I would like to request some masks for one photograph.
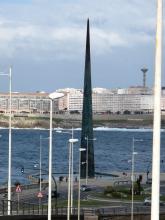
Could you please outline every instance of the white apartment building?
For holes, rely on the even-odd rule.
[[[122,94],[135,95],[139,95],[143,94],[147,95],[146,94],[150,95],[153,94],[153,90],[151,88],[140,86],[132,86],[128,88],[124,88],[116,89],[116,93],[118,94]]]
[[[80,112],[82,111],[83,101],[83,91],[81,89],[68,88],[64,89],[60,89],[56,91],[61,92],[65,94],[64,98],[60,100],[60,101],[64,103],[59,105],[60,109],[61,110],[65,110],[70,112],[72,111],[76,111]]]
[[[92,93],[92,97],[93,113],[113,113],[122,114],[127,112],[132,114],[149,113],[153,113],[153,104],[154,98],[152,94],[152,90],[147,88],[137,87],[132,87],[124,89],[112,89],[98,88],[94,88]],[[13,114],[49,114],[50,110],[50,101],[48,97],[49,94],[44,92],[38,92],[34,93],[12,93],[12,110]],[[53,105],[53,112],[60,112],[58,111],[74,113],[72,112],[77,112],[81,113],[83,106],[83,90],[79,89],[69,88],[56,90],[60,92],[64,93],[64,97],[60,98],[61,99],[55,101]],[[5,93],[0,93],[0,113],[5,114],[9,113],[9,94]],[[165,90],[162,90],[161,106],[162,112],[165,112]]]
[[[15,114],[20,114],[18,113],[27,114],[46,114],[50,112],[50,101],[48,96],[49,94],[44,92],[28,93],[22,93],[14,92],[16,93],[12,93],[12,100],[11,105],[12,113]],[[10,102],[8,93],[0,93],[0,113],[4,114],[8,114],[9,112],[9,102]],[[54,101],[56,102],[53,102],[53,112],[59,111],[58,101]]]
[[[127,111],[128,112],[135,114],[140,113],[149,113],[153,112],[153,100],[152,89],[145,87],[129,87],[131,88],[117,89],[93,88],[92,97],[93,112],[96,113],[106,112],[113,113],[120,113],[122,114]],[[73,89],[66,88],[68,89],[61,89],[57,91],[62,92],[65,94],[65,104],[63,104],[65,110],[70,112],[75,111],[82,112],[83,98],[83,91],[79,89]],[[162,107],[162,111],[164,111],[165,109],[165,96],[162,92],[162,97],[161,101]]]

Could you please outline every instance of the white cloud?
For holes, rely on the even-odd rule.
[[[25,26],[19,26],[14,28],[10,27],[6,27],[0,26],[0,48],[3,49],[3,57],[5,53],[5,46],[9,49],[8,45],[10,44],[11,50],[11,54],[16,54],[21,56],[21,50],[27,51],[31,52],[32,57],[35,49],[39,51],[41,57],[44,52],[50,50],[56,52],[57,51],[64,54],[66,59],[67,55],[69,58],[73,53],[76,57],[77,53],[81,52],[85,45],[86,28],[84,26],[84,30],[81,28],[64,27],[60,28],[47,27],[43,26],[44,27],[32,26],[27,25]],[[152,39],[151,36],[144,32],[136,34],[134,33],[120,33],[98,28],[91,28],[91,44],[93,47],[96,54],[105,54],[111,51],[115,47],[123,47],[132,46],[136,43],[145,43]],[[6,50],[8,56],[10,51]],[[19,47],[19,51],[17,50]]]
[[[84,67],[85,40],[86,36],[86,21],[88,17],[90,18],[91,36],[92,69],[94,78],[97,82],[97,86],[119,86],[131,84],[140,81],[139,76],[140,66],[145,65],[150,69],[149,73],[151,78],[153,65],[155,34],[156,12],[156,0],[150,0],[146,1],[140,0],[28,0],[23,4],[19,4],[20,0],[3,0],[5,3],[0,2],[0,65],[4,65],[9,63],[13,63],[16,70],[14,74],[20,76],[15,81],[17,88],[22,87],[24,91],[27,88],[35,88],[40,85],[43,90],[53,90],[57,84],[65,87],[77,85],[82,81],[81,71]],[[25,75],[32,79],[29,84],[27,79],[23,85]],[[43,79],[35,85],[39,77]],[[51,81],[55,75],[55,81]],[[48,86],[45,88],[46,81]],[[49,88],[52,82],[52,88]]]
[[[63,57],[77,57],[77,54],[81,53],[84,47],[86,31],[85,22],[87,17],[91,17],[91,35],[93,50],[97,55],[109,53],[116,47],[133,47],[138,44],[149,43],[153,40],[154,20],[154,15],[153,10],[154,6],[154,1],[141,1],[135,0],[130,2],[130,0],[101,0],[103,1],[97,0],[80,0],[76,1],[70,0],[66,1],[60,0],[55,1],[49,0],[36,0],[31,3],[32,4],[24,5],[15,4],[17,5],[1,5],[0,18],[0,55],[21,56],[21,51],[26,52],[35,57],[36,53],[43,59],[49,59],[49,50],[51,55],[53,51],[57,56],[55,56],[57,59],[59,53],[60,59]]]

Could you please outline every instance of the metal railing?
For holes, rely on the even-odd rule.
[[[40,205],[36,203],[28,203],[24,202],[10,201],[11,209],[11,215],[47,215],[48,209],[47,204],[42,204]],[[131,207],[127,206],[122,206],[124,207],[116,207],[96,208],[81,208],[80,213],[80,215],[96,215],[100,216],[109,215],[129,215],[131,212]],[[139,207],[134,207],[134,214],[150,214],[151,212],[151,207],[149,206],[137,206]],[[52,215],[59,215],[59,216],[63,215],[67,216],[67,207],[58,207],[54,206],[52,206]],[[7,215],[8,200],[1,200],[0,203],[0,216],[4,216]],[[72,215],[77,215],[78,211],[77,207],[73,207],[75,208],[72,208]],[[161,206],[160,209],[160,213],[161,213],[165,214],[165,206]]]
[[[47,215],[48,211],[48,206],[44,204],[38,205],[40,204],[35,203],[31,203],[21,202],[18,203],[18,201],[10,201],[11,211],[10,215]],[[59,207],[57,208],[55,204],[53,207],[52,205],[52,215],[67,215],[67,207]],[[3,216],[8,215],[7,210],[8,204],[8,200],[1,200],[0,203],[0,216]],[[77,215],[77,208],[72,208],[72,211],[73,215]],[[81,213],[83,213],[82,211],[81,209]]]

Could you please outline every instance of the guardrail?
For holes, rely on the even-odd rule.
[[[97,210],[99,215],[105,215],[109,214],[114,215],[125,215],[125,214],[127,215],[131,213],[131,207],[115,207],[111,208],[112,207],[108,208],[102,208]],[[151,211],[151,207],[149,206],[147,207],[142,206],[138,207],[134,207],[134,214],[144,214],[142,213],[149,214]]]
[[[43,204],[38,205],[40,204],[34,203],[36,204],[22,202],[18,203],[17,201],[10,201],[11,205],[11,215],[47,215],[48,209],[47,210],[47,205]],[[80,213],[82,215],[95,215],[99,216],[110,215],[116,216],[117,215],[129,215],[131,212],[131,207],[129,206],[124,206],[122,207],[116,207],[96,208],[81,208]],[[151,207],[149,206],[137,206],[139,207],[134,207],[134,214],[150,214],[151,212]],[[67,207],[58,207],[54,206],[52,206],[52,215],[59,215],[59,216],[63,215],[67,216]],[[1,200],[0,203],[0,216],[4,216],[7,215],[8,200]],[[73,207],[75,208],[72,208],[72,215],[77,215],[78,211],[77,207]],[[160,209],[160,213],[161,213],[165,214],[165,206],[161,206]]]
[[[10,201],[11,213],[9,214],[14,215],[47,215],[48,210],[48,206],[44,204],[31,203],[21,202],[18,203],[18,201]],[[58,209],[55,205],[53,206],[52,207],[52,215],[67,215],[67,207],[58,207]],[[1,200],[0,203],[0,216],[4,216],[8,215],[7,209],[8,205],[8,200]],[[77,215],[78,211],[77,208],[72,208],[72,215]],[[82,208],[81,211],[81,215],[84,213]]]

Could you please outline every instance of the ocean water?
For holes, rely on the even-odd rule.
[[[97,139],[94,141],[95,155],[95,166],[96,172],[110,173],[114,171],[127,172],[131,171],[131,163],[132,153],[133,137],[138,140],[142,138],[142,141],[135,141],[135,150],[138,154],[135,157],[135,171],[147,172],[147,169],[151,170],[152,146],[152,129],[121,129],[99,128],[94,129],[94,137]],[[41,146],[42,145],[42,170],[48,170],[48,168],[49,130],[39,129],[12,129],[12,181],[13,185],[17,181],[23,183],[28,182],[28,176],[38,174],[39,170],[33,166],[39,163],[40,136],[42,136]],[[55,129],[53,132],[53,172],[58,173],[68,173],[68,139],[71,138],[71,134],[65,133],[57,133]],[[3,185],[7,183],[8,161],[8,129],[0,129],[0,136],[1,134],[0,143],[0,184]],[[165,131],[162,129],[161,136],[161,172],[165,172]],[[79,151],[80,143],[76,143],[74,146],[74,171],[78,173]],[[81,129],[74,129],[74,138],[80,139]],[[21,173],[21,168],[24,167],[24,174]],[[67,130],[67,132],[71,132],[71,130]]]

